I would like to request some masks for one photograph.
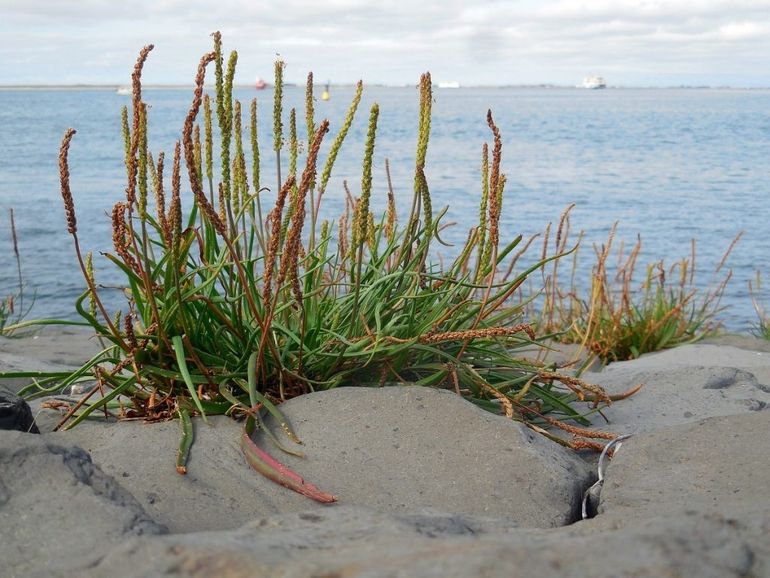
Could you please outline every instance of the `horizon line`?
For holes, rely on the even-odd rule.
[[[0,84],[0,90],[6,91],[17,90],[35,90],[46,89],[75,90],[81,89],[102,90],[117,90],[121,88],[130,88],[129,84],[121,83],[20,83],[18,84]],[[760,85],[755,86],[724,84],[679,84],[657,85],[632,85],[607,85],[606,89],[722,89],[745,90],[768,90],[770,86]],[[556,88],[560,89],[577,88],[584,90],[591,90],[578,85],[551,83],[491,84],[477,83],[465,84],[449,87],[442,87],[440,82],[434,82],[433,86],[443,91],[472,88]],[[155,90],[169,90],[194,89],[194,83],[150,83],[142,85],[142,89]],[[372,82],[364,86],[387,88],[407,88],[418,86],[414,83],[396,83]],[[316,83],[316,86],[327,86],[341,88],[354,87],[356,82],[341,82],[339,83]],[[258,91],[253,84],[238,83],[232,86],[237,89],[251,89]],[[292,82],[284,82],[285,87],[304,87],[306,83]],[[215,89],[214,84],[205,84],[205,89]],[[273,84],[268,84],[266,88],[272,88]]]

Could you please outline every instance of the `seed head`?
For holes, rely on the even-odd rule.
[[[141,50],[136,62],[132,76],[132,87],[133,91],[132,104],[132,125],[130,151],[128,157],[128,182],[126,192],[126,196],[130,210],[135,201],[137,169],[138,168],[137,153],[140,143],[141,106],[142,108],[141,95],[141,76],[143,67],[149,53],[155,47],[151,44],[146,46]]]
[[[330,178],[332,169],[337,156],[351,125],[362,96],[363,88],[363,83],[359,80],[356,86],[356,92],[347,112],[343,125],[330,148],[325,165],[322,172],[319,190],[319,194],[323,194]]]
[[[167,246],[171,246],[172,236],[166,216],[165,197],[163,177],[165,158],[165,152],[160,152],[158,156],[156,175],[155,194],[157,215],[162,235]]]
[[[296,210],[291,218],[291,225],[286,242],[286,249],[281,259],[281,266],[279,270],[278,285],[280,286],[287,275],[291,281],[297,303],[302,303],[302,295],[298,275],[298,261],[301,249],[301,236],[306,214],[306,197],[311,183],[315,178],[317,158],[324,135],[328,132],[329,122],[324,120],[315,134],[297,192]]]
[[[255,98],[251,101],[250,110],[250,137],[252,152],[252,182],[255,193],[259,194],[260,188],[260,158],[258,140],[257,109],[257,99]]]
[[[397,217],[395,199],[390,171],[389,159],[385,158],[385,168],[388,185],[387,200],[387,213],[385,227],[384,231],[388,242],[392,242],[395,237],[395,228]]]
[[[134,271],[139,271],[137,263],[129,249],[130,243],[129,239],[130,235],[127,228],[125,214],[128,209],[127,203],[119,202],[114,205],[112,215],[113,241],[113,245],[116,252],[130,269]]]
[[[205,94],[203,103],[204,109],[205,154],[206,172],[207,177],[210,182],[213,178],[213,145],[212,122],[212,114],[209,94]]]
[[[65,133],[61,145],[59,159],[59,165],[61,192],[64,204],[68,233],[75,235],[77,231],[77,224],[74,205],[69,182],[69,177],[68,154],[71,140],[76,132],[75,129],[69,128]]]
[[[181,235],[181,197],[180,193],[181,185],[181,174],[180,165],[181,147],[178,141],[175,144],[174,156],[172,168],[172,197],[169,209],[169,213],[167,220],[168,231],[167,236],[175,243]]]
[[[201,105],[206,66],[215,59],[216,54],[212,52],[204,55],[200,61],[195,82],[194,98],[184,124],[183,132],[184,154],[192,191],[201,210],[210,221],[218,233],[223,237],[227,234],[224,222],[219,216],[203,192],[201,179],[196,167],[194,146],[192,133],[195,120]]]
[[[291,174],[282,187],[277,197],[275,206],[271,211],[268,218],[271,235],[265,261],[263,283],[263,301],[266,307],[270,307],[272,299],[272,279],[281,239],[281,220],[286,198],[289,192],[295,186],[295,178]]]
[[[492,247],[495,248],[499,245],[499,222],[501,211],[501,205],[500,170],[502,143],[499,129],[494,122],[491,110],[488,110],[487,117],[487,122],[493,134],[494,140],[491,169],[489,180],[489,206],[490,242]]]
[[[95,278],[93,264],[93,256],[92,252],[87,252],[85,259],[85,263],[86,275],[88,279],[89,288],[88,292],[89,302],[89,314],[95,318],[97,313],[96,299],[94,294],[89,287],[95,287]]]
[[[281,60],[276,60],[275,65],[274,103],[274,108],[273,112],[274,118],[274,126],[273,130],[274,138],[274,143],[273,147],[276,152],[280,151],[282,147],[283,132],[282,115],[282,108],[283,102],[282,98],[283,82],[283,74],[285,63]]]

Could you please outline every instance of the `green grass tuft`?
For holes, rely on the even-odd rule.
[[[433,212],[425,166],[431,119],[430,75],[421,78],[419,126],[412,209],[404,227],[397,225],[391,185],[387,213],[377,218],[369,210],[377,137],[378,104],[371,107],[360,193],[348,199],[353,222],[344,214],[338,224],[316,221],[333,166],[357,111],[363,88],[361,82],[333,143],[326,143],[329,120],[316,123],[313,110],[306,110],[309,147],[299,153],[295,113],[290,114],[290,169],[273,194],[272,210],[262,219],[267,190],[260,191],[256,104],[250,106],[252,183],[248,182],[241,136],[241,104],[232,98],[235,51],[224,74],[220,35],[214,34],[215,50],[201,58],[192,103],[176,150],[171,182],[173,196],[168,210],[164,209],[162,162],[151,180],[157,202],[154,212],[131,195],[115,209],[113,222],[115,250],[105,255],[125,276],[127,302],[119,324],[102,304],[94,281],[82,264],[88,288],[75,305],[79,313],[109,347],[58,385],[52,379],[30,386],[25,393],[39,396],[94,375],[106,394],[71,409],[67,428],[99,410],[120,418],[128,415],[153,420],[181,417],[184,433],[177,464],[183,472],[193,433],[188,416],[225,414],[248,417],[243,449],[252,465],[272,479],[322,501],[330,499],[250,443],[249,434],[266,411],[281,419],[277,403],[300,394],[342,386],[372,387],[405,384],[447,388],[486,409],[522,421],[560,443],[582,448],[543,429],[566,419],[587,426],[587,415],[609,399],[603,390],[521,359],[517,350],[533,345],[536,336],[522,317],[525,309],[511,299],[529,276],[550,261],[546,258],[514,276],[508,266],[522,237],[500,245],[498,226],[505,178],[500,172],[501,138],[490,111],[487,119],[493,140],[493,161],[485,162],[482,213],[488,220],[472,230],[457,259],[440,267],[431,262],[431,242],[439,236],[445,211]],[[129,179],[136,180],[151,157],[145,137],[151,109],[144,106],[137,76],[132,110],[143,118],[123,121]],[[213,135],[211,103],[202,96],[207,64],[216,66],[216,111],[223,173],[212,176]],[[273,148],[280,176],[283,132],[281,86],[284,64],[276,63]],[[80,263],[67,159],[72,132],[68,130],[61,152],[62,191]],[[189,191],[181,191],[180,159],[187,164]],[[199,135],[198,112],[204,103],[203,138]],[[110,402],[119,395],[125,402],[117,411]],[[136,66],[139,72],[150,49],[144,49]],[[219,207],[214,208],[214,185],[220,190]],[[191,210],[181,217],[181,198]],[[308,87],[307,107],[312,105],[312,85]],[[141,200],[146,182],[139,182]],[[316,168],[324,162],[320,179]]]
[[[541,332],[552,335],[561,342],[581,344],[588,363],[595,356],[605,363],[636,358],[643,354],[693,342],[716,332],[720,327],[721,297],[732,275],[730,270],[723,272],[726,260],[743,233],[733,240],[715,271],[710,289],[703,291],[696,287],[696,246],[693,240],[690,255],[668,266],[662,261],[648,264],[640,282],[636,274],[642,241],[640,237],[626,254],[622,242],[613,256],[617,223],[611,230],[606,243],[594,247],[596,260],[593,266],[587,296],[581,297],[577,282],[578,253],[582,240],[582,232],[570,249],[570,206],[563,214],[553,240],[555,255],[574,254],[568,283],[562,281],[560,267],[563,260],[555,259],[549,269],[543,269],[543,291],[528,302],[529,310],[537,320],[536,325]],[[550,227],[545,231],[542,256],[549,253]]]

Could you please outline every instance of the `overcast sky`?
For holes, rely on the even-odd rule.
[[[703,85],[770,86],[770,0],[471,0],[79,0],[0,0],[0,84],[127,83],[137,52],[147,42],[157,45],[144,72],[146,83],[190,83],[200,55],[211,48],[210,32],[221,29],[225,48],[239,50],[238,83],[251,83],[259,74],[269,79],[276,52],[287,62],[287,80],[301,82],[310,69],[317,78],[346,83],[362,78],[368,83],[413,84],[422,71],[430,70],[435,81],[457,81],[463,84],[577,84],[587,74],[602,74],[611,85],[640,86]]]

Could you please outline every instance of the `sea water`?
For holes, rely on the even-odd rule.
[[[728,307],[721,317],[729,329],[747,331],[756,320],[746,285],[759,269],[765,279],[770,272],[770,162],[770,91],[721,89],[647,89],[465,88],[434,90],[431,136],[426,171],[435,210],[449,206],[444,221],[457,223],[443,232],[443,238],[456,246],[439,248],[436,257],[450,257],[478,220],[482,144],[493,140],[485,118],[490,108],[503,136],[502,171],[508,176],[501,225],[503,241],[540,232],[573,202],[572,229],[585,231],[584,260],[577,283],[587,283],[592,243],[604,243],[614,222],[619,222],[617,238],[630,245],[642,236],[641,275],[645,264],[663,258],[668,263],[690,255],[691,239],[697,239],[698,285],[705,288],[713,279],[711,274],[731,240],[740,230],[745,232],[726,265],[734,271],[721,304]],[[78,233],[84,251],[94,250],[98,282],[118,287],[122,279],[98,252],[111,250],[110,209],[125,193],[124,155],[119,112],[131,99],[112,90],[0,90],[0,296],[13,292],[17,280],[6,209],[14,208],[28,302],[35,296],[31,317],[75,318],[73,303],[84,287],[66,227],[59,190],[57,159],[61,138],[67,126],[78,129],[70,151],[71,184],[78,216]],[[417,88],[367,87],[350,134],[340,154],[324,201],[323,216],[335,219],[344,206],[344,180],[354,195],[360,190],[360,172],[369,107],[378,101],[380,110],[374,165],[373,207],[384,208],[387,188],[384,159],[389,159],[396,197],[402,216],[411,202],[418,113]],[[153,155],[164,149],[168,176],[174,143],[179,137],[192,95],[191,89],[144,91],[150,117],[149,141]],[[250,99],[258,98],[262,184],[267,205],[276,189],[272,128],[272,92],[237,89],[235,96],[244,103],[244,124]],[[333,88],[330,101],[315,101],[316,119],[329,118],[332,127],[321,160],[341,125],[354,88]],[[287,86],[283,121],[288,128],[288,109],[296,107],[300,137],[305,141],[304,88]],[[120,290],[106,290],[109,306],[120,307]],[[184,187],[183,206],[191,206],[189,186]]]

